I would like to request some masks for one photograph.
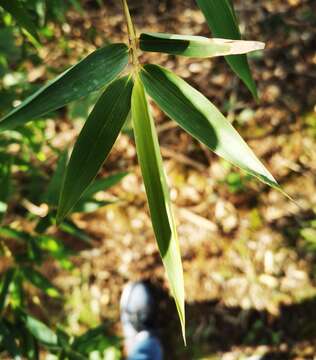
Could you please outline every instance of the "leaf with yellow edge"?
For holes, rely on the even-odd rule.
[[[137,77],[135,83],[132,95],[132,115],[136,145],[137,152],[146,191],[154,230],[159,249],[175,301],[180,319],[184,340],[185,338],[184,280],[179,244],[174,220],[171,207],[166,179],[162,162],[157,135],[147,99],[145,93],[143,85],[139,77]]]

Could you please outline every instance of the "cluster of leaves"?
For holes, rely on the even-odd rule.
[[[84,358],[92,352],[101,354],[115,346],[116,342],[105,335],[103,326],[77,338],[71,337],[59,328],[56,333],[39,320],[29,314],[29,300],[34,294],[34,290],[42,296],[51,297],[59,302],[63,302],[63,298],[60,292],[40,271],[41,267],[48,260],[52,258],[64,269],[71,270],[74,266],[70,258],[77,254],[64,244],[62,240],[48,233],[48,229],[53,225],[62,177],[67,161],[67,152],[61,154],[54,174],[49,182],[27,159],[27,147],[20,143],[33,138],[32,126],[23,129],[29,129],[29,134],[23,131],[23,136],[17,131],[10,132],[0,138],[0,156],[2,160],[0,168],[1,209],[0,216],[5,222],[5,213],[11,203],[15,203],[17,199],[12,199],[15,176],[25,171],[30,173],[30,181],[25,188],[20,188],[27,211],[23,211],[23,216],[34,224],[34,230],[28,232],[16,229],[14,225],[0,225],[0,242],[2,263],[6,264],[0,280],[0,353],[6,351],[15,359],[23,357],[30,359],[37,359],[39,355],[39,348],[44,347],[48,351],[57,355],[61,359]],[[73,211],[78,212],[90,212],[108,204],[108,202],[98,201],[93,197],[97,192],[106,190],[121,180],[127,173],[119,173],[109,177],[94,181],[87,189],[84,195]],[[91,240],[87,234],[76,226],[72,219],[65,219],[60,226],[61,231],[91,246]],[[32,208],[39,209],[34,203],[49,206],[51,210],[44,216],[40,216]],[[24,150],[18,154],[11,154],[7,152],[6,147],[8,143],[18,145]],[[38,150],[34,140],[32,152]],[[46,189],[43,193],[38,189]]]
[[[142,172],[155,235],[177,307],[184,334],[185,322],[183,273],[177,233],[168,192],[168,188],[159,147],[158,139],[147,96],[149,95],[168,117],[174,120],[186,131],[221,157],[272,187],[280,189],[274,178],[259,160],[222,113],[203,95],[174,73],[160,66],[151,64],[139,65],[137,58],[138,47],[142,50],[199,58],[225,56],[229,65],[245,84],[257,100],[257,94],[245,53],[264,48],[262,43],[251,41],[242,41],[232,3],[228,0],[196,0],[216,38],[210,39],[201,37],[170,34],[143,33],[136,39],[126,0],[123,5],[128,26],[130,42],[128,46],[124,44],[113,44],[97,50],[26,99],[23,103],[0,120],[0,131],[12,130],[59,108],[92,92],[104,89],[82,130],[75,145],[64,175],[57,213],[57,222],[61,223],[86,195],[87,190],[107,157],[122,129],[131,111],[137,152]],[[131,74],[119,77],[129,62],[129,54],[133,60],[133,70]]]
[[[118,339],[108,336],[105,325],[91,330],[81,336],[74,337],[62,330],[62,324],[56,326],[53,319],[49,319],[49,326],[42,322],[37,315],[45,313],[44,301],[46,297],[52,298],[61,307],[65,299],[58,289],[40,271],[51,258],[64,269],[69,271],[75,268],[72,259],[77,253],[69,247],[58,237],[47,234],[52,233],[60,189],[68,158],[68,151],[61,153],[49,144],[52,154],[59,159],[54,173],[50,176],[43,168],[46,156],[42,150],[46,142],[45,128],[47,124],[42,119],[20,128],[0,134],[0,254],[2,266],[0,280],[0,357],[8,355],[15,359],[39,359],[41,348],[61,359],[72,359],[103,358],[109,355],[116,359],[118,352]],[[37,86],[27,84],[24,79],[23,62],[26,56],[31,56],[36,65],[40,61],[33,48],[39,36],[43,36],[44,18],[40,17],[40,5],[45,5],[45,19],[53,19],[60,4],[60,13],[64,12],[69,3],[64,1],[49,1],[39,0],[26,2],[10,1],[0,1],[0,71],[2,78],[0,82],[0,111],[3,112],[16,98],[28,96]],[[96,200],[95,194],[101,191],[105,191],[121,180],[127,173],[118,173],[103,179],[96,180],[87,188],[85,194],[71,212],[91,212],[112,202]],[[68,217],[60,225],[60,231],[83,242],[85,246],[91,246],[91,238]],[[23,230],[17,221],[11,221],[13,213],[19,214],[32,226],[32,230]],[[16,43],[16,39],[23,44],[22,49]],[[55,20],[62,21],[61,17]]]

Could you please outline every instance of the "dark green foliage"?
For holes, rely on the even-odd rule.
[[[239,40],[241,36],[239,29],[236,15],[234,9],[233,3],[228,0],[196,0],[198,5],[204,14],[207,22],[214,36],[219,38]],[[246,85],[254,97],[258,100],[257,90],[250,71],[246,55],[235,55],[231,56],[227,56],[226,59],[228,63],[237,76],[239,76]]]

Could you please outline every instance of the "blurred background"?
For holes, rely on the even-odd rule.
[[[58,229],[50,223],[48,208],[50,194],[61,173],[64,151],[71,148],[98,94],[94,94],[47,117],[0,137],[0,212],[1,274],[17,263],[23,273],[14,284],[13,293],[19,285],[23,290],[23,301],[28,313],[52,327],[76,336],[104,323],[103,338],[106,343],[96,359],[120,359],[122,355],[119,318],[119,298],[124,284],[131,280],[149,279],[156,288],[160,299],[159,328],[168,359],[315,359],[316,353],[316,2],[312,0],[235,0],[235,6],[244,39],[266,42],[266,49],[248,56],[260,95],[260,103],[256,103],[222,58],[198,60],[158,54],[142,54],[141,61],[157,63],[173,70],[214,102],[235,126],[289,195],[297,201],[299,207],[276,191],[262,184],[220,159],[170,121],[153,105],[154,114],[177,221],[185,275],[188,345],[184,348],[174,304],[169,296],[165,275],[153,234],[130,124],[126,126],[101,172],[100,179],[110,177],[105,191],[98,191]],[[112,42],[127,42],[126,29],[119,1],[87,0],[32,0],[24,2],[38,30],[41,45],[22,30],[10,14],[0,9],[0,115],[4,114],[20,100],[97,48]],[[211,36],[202,14],[193,0],[129,0],[131,12],[138,31],[162,32]],[[37,282],[27,269],[32,265],[42,277]]]

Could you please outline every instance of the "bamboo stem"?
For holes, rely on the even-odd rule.
[[[129,43],[130,48],[132,57],[132,63],[135,71],[137,71],[138,67],[139,67],[138,52],[138,40],[136,34],[135,28],[133,23],[131,17],[128,5],[127,0],[121,0],[122,2],[123,10],[127,28]]]

